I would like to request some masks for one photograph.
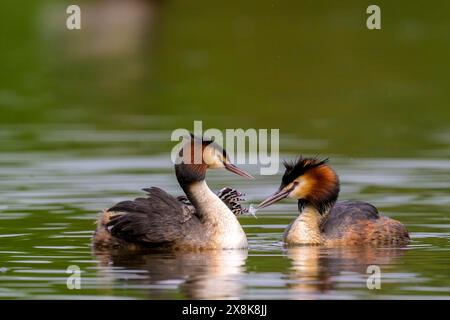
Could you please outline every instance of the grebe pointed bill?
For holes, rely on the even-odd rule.
[[[328,159],[306,158],[300,157],[297,161],[289,162],[284,162],[285,170],[279,189],[273,194],[259,204],[257,209],[265,208],[285,198],[291,198],[298,201],[299,216],[286,228],[283,239],[286,245],[299,245],[303,244],[326,245],[406,245],[410,239],[405,226],[398,221],[385,216],[379,215],[378,210],[371,204],[358,201],[337,201],[340,188],[338,175],[328,164]]]
[[[180,152],[175,167],[176,178],[186,195],[177,198],[156,187],[144,189],[147,193],[147,197],[143,197],[132,200],[120,202],[102,213],[97,222],[97,228],[93,238],[93,245],[98,248],[125,248],[129,249],[144,248],[166,248],[178,250],[231,249],[243,249],[248,247],[246,236],[236,216],[248,210],[241,207],[242,194],[232,188],[224,188],[217,194],[213,193],[205,182],[207,169],[217,169],[222,168],[246,178],[253,177],[230,162],[225,150],[211,140],[201,139],[191,136],[187,148],[201,154],[201,163],[194,163],[191,158],[192,152]]]

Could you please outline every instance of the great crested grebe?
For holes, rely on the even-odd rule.
[[[288,197],[298,200],[298,206],[300,213],[297,219],[289,225],[285,231],[283,239],[286,245],[299,245],[303,244],[318,245],[403,245],[410,241],[408,233],[404,225],[397,221],[379,214],[377,209],[369,203],[357,201],[337,201],[340,188],[338,175],[327,163],[329,159],[304,158],[300,157],[296,162],[284,162],[285,170],[279,190],[258,205],[257,209],[266,207],[280,200]]]
[[[241,194],[230,188],[221,189],[218,196],[211,191],[205,181],[206,171],[210,169],[224,168],[243,177],[254,178],[231,163],[225,150],[211,140],[200,139],[191,135],[191,137],[178,154],[175,171],[178,182],[186,195],[177,198],[156,187],[144,189],[147,193],[147,198],[137,198],[131,201],[124,201],[117,204],[102,213],[97,222],[97,228],[93,238],[94,246],[98,248],[106,247],[134,249],[152,247],[193,250],[214,249],[242,249],[247,248],[247,238],[235,215],[247,211],[239,206]],[[198,162],[193,160],[197,151],[201,156]]]

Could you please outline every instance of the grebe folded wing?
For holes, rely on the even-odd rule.
[[[359,222],[370,220],[374,221],[380,218],[377,208],[367,202],[357,201],[338,201],[332,208],[329,213],[325,218],[321,225],[321,231],[330,236],[333,235],[337,237],[342,236],[346,231],[348,227],[353,226]]]
[[[108,210],[110,212],[118,212],[125,213],[113,216],[107,225],[110,229],[111,235],[130,242],[159,243],[171,242],[178,239],[182,236],[185,225],[189,220],[192,224],[199,221],[193,214],[195,211],[190,210],[187,206],[177,199],[161,189],[153,186],[152,188],[144,189],[147,193],[147,198],[137,198],[131,201],[126,201],[120,202]]]

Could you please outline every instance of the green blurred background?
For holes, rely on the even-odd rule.
[[[302,138],[327,139],[329,152],[353,156],[427,156],[443,144],[436,136],[448,132],[450,94],[448,64],[450,49],[450,3],[446,1],[376,1],[381,8],[382,30],[367,30],[365,10],[372,1],[146,1],[142,0],[120,1],[77,1],[82,10],[82,30],[68,31],[65,27],[66,7],[71,1],[35,1],[23,4],[7,0],[1,3],[1,26],[0,121],[2,125],[37,125],[41,130],[50,125],[80,125],[98,129],[168,130],[179,127],[192,128],[192,120],[204,120],[204,127],[231,128],[281,128],[281,135],[289,133]],[[31,143],[38,127],[28,126],[20,132]],[[1,145],[1,149],[21,147]],[[35,148],[52,148],[41,144]]]

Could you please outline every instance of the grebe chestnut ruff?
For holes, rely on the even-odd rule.
[[[230,188],[224,188],[217,195],[211,191],[205,181],[206,171],[210,169],[224,168],[243,177],[254,178],[230,162],[227,152],[212,140],[199,139],[192,135],[179,153],[175,170],[177,179],[186,195],[177,198],[156,187],[145,189],[148,197],[120,202],[102,213],[97,222],[97,228],[93,238],[93,243],[96,248],[120,248],[135,249],[153,247],[188,250],[219,249],[244,249],[248,246],[246,236],[235,215],[247,211],[240,207],[241,194]],[[197,151],[202,156],[196,164],[194,158]]]
[[[379,214],[377,209],[369,203],[356,201],[337,201],[340,188],[337,173],[327,164],[328,159],[322,160],[314,158],[300,158],[293,162],[284,162],[285,170],[279,190],[258,205],[257,210],[266,207],[287,197],[298,200],[299,215],[297,219],[289,225],[285,231],[283,239],[286,245],[403,245],[409,242],[410,238],[404,225],[397,221]]]

